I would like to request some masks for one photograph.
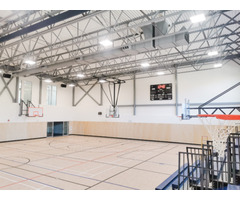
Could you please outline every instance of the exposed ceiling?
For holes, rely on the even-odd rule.
[[[40,78],[49,78],[56,82],[71,83],[77,82],[85,84],[90,84],[100,78],[118,78],[131,79],[135,74],[139,77],[156,76],[158,71],[167,74],[176,73],[214,69],[213,64],[218,63],[225,63],[231,60],[240,65],[240,11],[234,10],[207,10],[201,11],[183,10],[100,10],[68,11],[56,10],[8,11],[0,11],[0,69],[7,73],[11,73],[15,76],[36,76]],[[192,23],[189,17],[204,13],[206,20],[199,23]],[[99,43],[106,39],[113,41],[112,45],[105,47]],[[35,60],[36,64],[26,64],[25,60],[30,58]],[[213,50],[219,53],[210,57],[208,53]],[[147,62],[149,66],[141,66]],[[77,77],[81,73],[85,77]]]

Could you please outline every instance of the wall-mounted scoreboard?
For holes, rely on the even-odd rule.
[[[166,84],[164,84],[150,85],[150,99],[151,101],[158,100],[172,100],[172,84],[170,83]]]

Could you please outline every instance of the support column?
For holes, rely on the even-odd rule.
[[[135,117],[136,113],[136,76],[134,73],[133,82],[133,114]]]
[[[102,106],[103,104],[103,87],[101,83],[100,86],[100,102],[99,106]]]
[[[177,68],[175,65],[175,103],[176,101],[175,105],[175,109],[176,111],[175,112],[177,117],[178,115],[178,79]]]
[[[72,92],[72,106],[75,106],[75,87],[73,87]]]
[[[14,103],[18,103],[19,93],[19,77],[16,77],[16,81],[15,92],[15,96]]]
[[[39,105],[43,104],[42,103],[42,78],[40,78],[39,85]]]

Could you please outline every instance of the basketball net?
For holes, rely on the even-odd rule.
[[[227,139],[230,133],[234,133],[236,125],[240,122],[240,115],[230,115],[198,115],[198,116],[204,125],[211,137],[213,142],[213,150],[218,153],[219,157],[224,157],[224,153],[226,149],[226,147]]]

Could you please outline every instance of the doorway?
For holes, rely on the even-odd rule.
[[[69,131],[69,122],[48,122],[47,125],[47,137],[52,137],[61,136],[68,135]]]

